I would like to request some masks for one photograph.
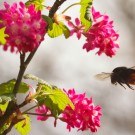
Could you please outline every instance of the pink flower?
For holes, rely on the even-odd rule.
[[[5,27],[6,27],[5,32],[5,34],[8,34],[8,37],[6,37],[6,43],[4,46],[4,50],[7,50],[9,47],[11,50],[11,52],[17,51],[24,52],[31,52],[40,45],[41,41],[45,40],[44,39],[44,36],[46,32],[45,28],[47,25],[47,23],[42,19],[41,12],[35,10],[35,6],[33,5],[31,5],[27,8],[26,8],[24,3],[22,2],[18,3],[20,4],[18,6],[17,3],[15,3],[11,6],[9,5],[5,2],[4,4],[5,8],[4,10],[0,10],[0,20],[1,18],[2,22],[0,22],[0,28]]]
[[[89,129],[92,131],[90,132],[96,132],[98,128],[99,126],[100,128],[100,121],[99,117],[102,115],[100,111],[101,109],[101,107],[99,106],[94,106],[93,101],[92,103],[92,98],[89,99],[85,97],[85,93],[83,94],[76,94],[74,88],[73,90],[69,90],[68,92],[65,91],[73,103],[75,107],[74,111],[70,106],[67,106],[62,114],[62,120],[67,123],[67,129],[72,130],[70,129],[75,127],[79,129],[77,130],[81,130],[83,131]]]
[[[50,113],[49,109],[44,105],[40,106],[40,107],[36,109],[36,111],[39,115],[38,117],[37,115],[37,120],[46,121],[47,120],[49,116],[45,116],[49,113]],[[40,114],[43,114],[41,117]]]
[[[84,44],[83,49],[86,49],[87,51],[88,52],[96,48],[100,48],[99,49],[97,53],[98,55],[102,55],[100,54],[104,53],[108,56],[112,57],[116,52],[116,48],[119,48],[119,46],[117,42],[117,40],[119,36],[113,28],[113,21],[109,21],[109,17],[106,15],[101,15],[100,12],[96,12],[94,8],[92,7],[93,24],[85,35],[87,39],[86,38],[86,43]]]
[[[70,31],[70,36],[72,36],[75,32],[76,34],[78,39],[82,38],[81,37],[81,35],[84,31],[85,27],[81,25],[81,23],[79,19],[77,17],[75,20],[75,25],[70,21],[68,21],[68,25],[73,29]]]

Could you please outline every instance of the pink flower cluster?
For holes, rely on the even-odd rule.
[[[71,130],[71,128],[78,128],[76,129],[80,130],[84,131],[89,129],[92,132],[96,132],[100,126],[100,116],[102,115],[100,111],[101,109],[101,107],[99,106],[94,106],[92,99],[92,98],[89,99],[85,97],[85,93],[83,94],[76,94],[74,89],[70,90],[68,90],[68,92],[65,91],[69,98],[73,103],[75,107],[74,110],[68,105],[67,105],[65,109],[62,113],[60,118],[59,119],[67,123],[67,128],[70,132]],[[38,117],[37,115],[37,120],[46,121],[50,115],[51,117],[51,111],[44,105],[43,105],[36,109],[36,111],[39,115]],[[54,126],[56,126],[56,120],[55,118]]]
[[[5,28],[5,34],[8,34],[8,37],[6,37],[6,43],[4,46],[4,50],[7,50],[9,47],[11,50],[11,52],[17,51],[22,52],[31,52],[36,48],[38,47],[41,42],[42,41],[44,40],[44,36],[46,32],[45,28],[47,25],[47,23],[42,19],[41,12],[35,10],[35,6],[33,5],[31,5],[27,8],[23,2],[20,2],[18,6],[17,3],[13,3],[12,7],[5,2],[4,4],[5,8],[4,10],[0,10],[0,20],[2,20],[0,23],[0,28],[6,27]]]
[[[106,15],[101,15],[100,12],[96,12],[94,8],[92,7],[93,24],[85,35],[87,39],[86,38],[86,42],[82,48],[87,50],[87,52],[96,48],[100,48],[99,49],[97,53],[98,55],[102,55],[100,54],[104,53],[108,56],[112,57],[116,52],[116,48],[119,48],[119,46],[117,42],[117,40],[119,36],[113,28],[113,21],[109,21],[109,17]]]
[[[81,130],[83,131],[89,129],[93,132],[96,132],[98,128],[99,126],[100,128],[100,121],[99,117],[102,115],[100,111],[101,109],[101,107],[99,106],[94,106],[93,101],[92,103],[92,98],[89,99],[85,97],[85,93],[83,94],[76,94],[74,89],[68,91],[67,94],[73,103],[75,107],[74,111],[70,106],[67,106],[62,114],[62,120],[67,123],[67,129],[72,130],[70,129],[75,127],[79,129],[77,130]]]
[[[38,106],[40,107],[36,109],[36,113],[40,114],[42,115],[37,116],[37,120],[46,121],[47,120],[49,116],[45,116],[49,114],[47,113],[50,113],[50,110],[44,105],[41,106]]]

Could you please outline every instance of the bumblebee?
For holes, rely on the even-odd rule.
[[[117,83],[119,84],[126,89],[123,84],[126,84],[130,89],[134,90],[135,89],[131,86],[129,85],[135,85],[135,67],[128,68],[126,67],[119,67],[115,68],[112,72],[113,73],[108,73],[102,72],[101,74],[97,74],[96,77],[97,78],[101,80],[103,80],[109,77],[110,77],[111,81],[111,83],[117,85]]]

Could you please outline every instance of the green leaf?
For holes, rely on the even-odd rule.
[[[60,89],[56,87],[57,86],[51,88],[45,85],[42,84],[41,83],[37,89],[38,92],[40,90],[38,89],[40,86],[41,90],[40,88],[41,93],[39,93],[39,97],[38,95],[37,99],[40,105],[44,104],[51,110],[52,114],[56,117],[64,110],[67,105],[70,105],[73,109],[74,107],[74,106],[70,99],[68,97],[66,93],[65,93]]]
[[[14,124],[16,125],[14,126],[17,131],[22,135],[27,135],[30,131],[31,127],[30,126],[30,117],[27,115],[23,115],[25,118],[25,120],[21,120],[23,121],[16,123],[18,124]]]
[[[39,10],[43,10],[44,9],[44,5],[42,3],[46,0],[30,0],[25,3],[27,7],[28,6],[31,4],[34,4],[36,8],[37,12]]]
[[[8,82],[0,84],[0,95],[7,94],[11,94],[13,91],[14,86],[16,82],[16,80],[14,79],[10,80]],[[25,83],[21,82],[18,92],[19,93],[24,93],[28,91],[29,90],[29,86]]]
[[[4,95],[0,95],[0,104],[4,104],[13,100],[15,101],[15,96],[12,94],[2,94]]]
[[[10,121],[6,122],[0,130],[0,135],[3,135],[3,133],[10,125]],[[8,105],[8,102],[4,103],[6,104],[0,104],[0,109],[2,114],[2,111],[4,115],[4,111],[5,112]]]
[[[0,135],[3,135],[3,132],[8,128],[10,124],[6,124],[8,123],[4,124],[4,125],[0,130]]]
[[[70,36],[70,32],[67,26],[62,23],[59,24],[61,28],[63,31],[63,33],[66,39]]]
[[[52,30],[53,22],[52,18],[49,17],[45,15],[42,15],[42,17],[47,23],[50,30]]]
[[[92,22],[91,15],[92,2],[90,3],[89,4],[86,8],[85,18],[90,21]]]
[[[30,74],[27,74],[23,76],[25,80],[26,79],[29,79],[37,81],[39,84],[45,84],[49,86],[50,86],[47,82],[40,78],[34,75]]]
[[[4,103],[6,104],[0,104],[0,109],[1,111],[5,111],[8,105],[8,102]]]
[[[61,28],[57,23],[53,23],[52,28],[53,29],[48,29],[48,35],[52,38],[58,37],[59,36],[63,34],[63,30]]]
[[[0,44],[3,44],[3,46],[6,42],[5,36],[6,38],[8,35],[4,33],[5,29],[6,28],[2,28],[1,30],[0,28]]]
[[[49,27],[48,31],[48,35],[52,38],[58,37],[59,36],[63,34],[64,34],[65,38],[68,38],[70,36],[70,32],[68,28],[63,24],[65,23],[60,22],[59,24],[55,23],[53,23],[52,28],[51,30]]]
[[[91,19],[89,19],[87,15],[88,15],[88,7],[90,7],[92,3],[92,0],[81,0],[80,5],[81,3],[80,14],[80,18],[82,25],[86,26],[85,27],[85,31],[89,31],[88,30],[92,24]]]

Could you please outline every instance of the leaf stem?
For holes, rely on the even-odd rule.
[[[33,109],[39,105],[36,105],[28,109],[21,113],[26,114],[27,114],[27,112]]]
[[[42,5],[43,7],[48,8],[48,6],[44,5]]]
[[[69,9],[74,6],[79,5],[80,5],[80,1],[79,3],[74,3],[67,7],[62,13],[63,14]]]

